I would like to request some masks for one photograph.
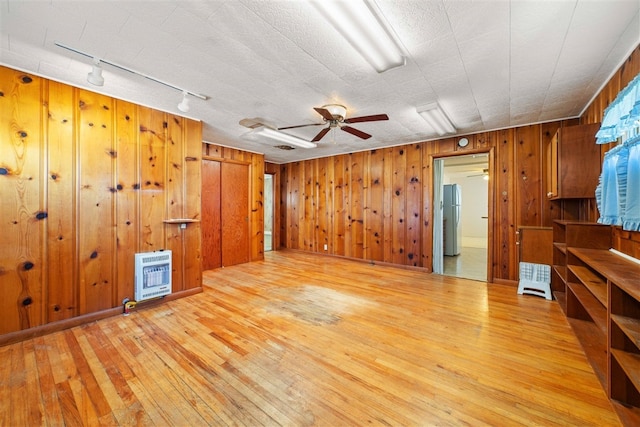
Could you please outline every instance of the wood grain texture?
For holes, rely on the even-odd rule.
[[[176,290],[201,288],[200,225],[193,222],[184,233],[178,233],[176,225],[162,223],[168,214],[200,219],[200,175],[201,123],[167,114],[59,83],[46,80],[4,67],[0,67],[0,200],[0,222],[6,225],[3,235],[5,239],[0,248],[0,280],[3,288],[0,303],[0,334],[10,334],[69,320],[85,314],[102,313],[120,305],[125,297],[133,298],[133,255],[142,249],[151,250],[171,246],[174,251]],[[61,384],[61,390],[74,391],[75,383]]]
[[[112,118],[115,103],[112,98],[87,91],[81,90],[79,94],[77,127],[78,131],[78,219],[76,224],[78,240],[79,272],[79,314],[85,314],[113,307],[115,287],[115,240],[114,195],[116,191],[114,180],[116,154],[114,144],[114,128]]]
[[[64,262],[48,263],[47,310],[47,321],[51,322],[66,319],[77,315],[79,311],[77,289],[78,289],[77,276],[73,273],[78,270],[75,255],[78,242],[74,239],[77,216],[77,207],[72,202],[76,188],[76,144],[74,118],[76,113],[73,88],[50,80],[48,94],[48,110],[47,133],[48,137],[47,158],[47,188],[46,192],[47,202],[47,250],[49,259],[68,260]]]
[[[298,426],[373,425],[621,425],[558,304],[531,296],[518,296],[513,289],[471,281],[293,251],[267,252],[264,262],[250,263],[204,272],[205,293],[68,330],[0,348],[0,395],[0,419],[3,425],[56,424],[81,425],[294,425]]]
[[[0,278],[2,285],[2,297],[0,301],[0,333],[40,325],[44,320],[45,304],[42,283],[46,269],[43,260],[44,255],[39,240],[46,214],[41,197],[44,176],[40,167],[40,152],[43,148],[41,92],[44,80],[0,67],[0,91],[4,94],[0,99],[0,222],[3,226],[2,236],[3,242],[0,246]]]

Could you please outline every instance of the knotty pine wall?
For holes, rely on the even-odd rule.
[[[3,227],[0,248],[0,335],[119,307],[125,297],[134,299],[134,253],[167,249],[173,250],[173,293],[198,291],[201,287],[200,226],[191,222],[184,231],[178,225],[162,223],[167,218],[200,218],[201,158],[201,123],[38,77],[0,66],[0,223]]]
[[[251,261],[264,260],[264,219],[263,198],[265,166],[264,155],[240,150],[210,143],[202,143],[202,156],[209,159],[223,162],[227,161],[246,164],[249,166],[249,181],[250,185],[249,194],[250,213],[249,220],[249,231],[251,238]]]
[[[280,165],[281,246],[296,249],[358,259],[432,269],[432,222],[433,162],[437,157],[489,152],[490,173],[489,210],[490,277],[496,280],[515,280],[517,276],[515,233],[518,225],[529,226],[550,225],[556,215],[546,197],[544,149],[560,126],[576,124],[572,122],[555,122],[467,136],[471,143],[463,149],[457,146],[457,137],[298,162]]]

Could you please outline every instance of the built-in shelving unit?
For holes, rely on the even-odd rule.
[[[562,221],[554,221],[554,293],[561,303],[569,321],[599,379],[607,392],[623,423],[630,426],[640,425],[640,265],[610,251],[612,240],[612,227],[593,223]]]

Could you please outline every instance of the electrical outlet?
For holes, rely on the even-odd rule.
[[[328,249],[328,245],[326,244],[324,244],[324,250],[327,251]]]

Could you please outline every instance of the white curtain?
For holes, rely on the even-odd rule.
[[[433,169],[433,255],[433,272],[437,274],[444,274],[443,261],[443,198],[444,160],[440,159],[435,159]]]
[[[625,231],[640,231],[640,135],[626,141],[610,150],[605,154],[600,181],[595,193],[597,205],[600,215],[598,222],[605,224],[621,225]]]

